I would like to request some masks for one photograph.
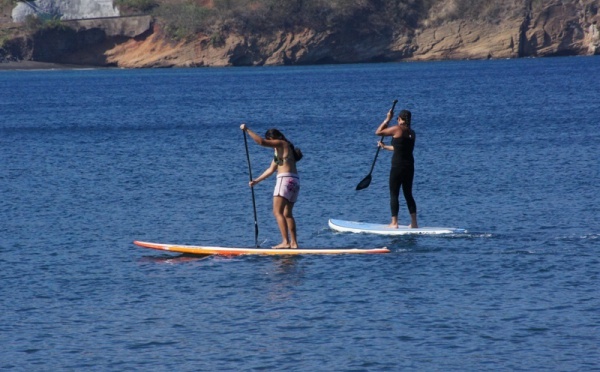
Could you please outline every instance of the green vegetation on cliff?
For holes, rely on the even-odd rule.
[[[155,8],[159,6],[159,1],[153,0],[114,0],[113,4],[125,12],[132,12],[137,13],[141,12],[143,13],[147,13],[151,11]]]
[[[327,30],[345,32],[351,31],[356,34],[375,32],[388,35],[396,30],[404,28],[415,28],[428,20],[438,23],[459,18],[467,18],[475,20],[498,22],[509,13],[521,13],[532,0],[507,0],[500,2],[492,0],[295,0],[116,0],[115,4],[125,13],[134,14],[144,13],[151,14],[164,23],[166,31],[175,38],[181,38],[197,33],[217,34],[230,31],[245,33],[260,33],[281,30],[287,31],[308,28],[318,31]]]

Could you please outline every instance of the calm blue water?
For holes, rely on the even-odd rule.
[[[93,371],[153,370],[158,371],[258,370],[319,371],[600,371],[600,205],[599,191],[600,126],[600,57],[302,67],[158,70],[0,71],[0,345],[0,369],[20,371],[80,370]],[[392,254],[369,256],[237,257],[188,257],[134,247],[132,240],[208,245],[253,246],[254,222],[243,136],[239,126],[243,121],[260,133],[278,126],[306,155],[299,164],[303,189],[295,210],[302,247],[390,247]],[[421,226],[454,226],[468,229],[464,236],[421,236],[394,238],[334,233],[327,228],[328,217],[384,223],[390,221],[387,182],[391,152],[380,153],[370,187],[357,193],[354,186],[367,175],[376,151],[375,131],[394,99],[413,112],[413,127],[417,132],[415,193]],[[255,187],[260,242],[265,248],[280,241],[271,210],[273,178]],[[256,177],[267,167],[273,153],[249,142],[252,171]],[[402,203],[401,223],[409,223],[407,211]]]

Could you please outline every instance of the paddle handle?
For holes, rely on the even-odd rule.
[[[254,190],[253,186],[251,186],[252,199],[253,205],[254,220],[255,230],[255,245],[258,249],[258,235],[259,231],[258,227],[257,218],[256,206]],[[249,151],[247,141],[247,137],[245,129],[243,132],[244,137],[244,141],[247,158],[248,167],[249,171],[249,179],[250,183],[253,180],[251,167],[251,163],[249,155]]]

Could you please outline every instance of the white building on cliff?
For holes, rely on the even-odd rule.
[[[28,15],[35,15],[43,17],[64,19],[62,20],[119,16],[119,11],[113,4],[113,0],[34,0],[36,1],[19,2],[12,12],[12,16],[13,22],[23,22]]]

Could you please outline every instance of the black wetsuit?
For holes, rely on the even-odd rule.
[[[405,136],[407,137],[392,138],[391,144],[394,148],[392,159],[392,163],[389,180],[391,213],[393,217],[397,217],[399,212],[399,198],[400,188],[402,188],[403,194],[406,201],[410,215],[417,212],[416,203],[412,195],[412,187],[414,176],[414,159],[413,155],[414,143],[414,137]]]

